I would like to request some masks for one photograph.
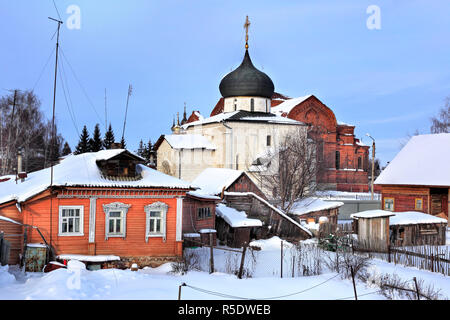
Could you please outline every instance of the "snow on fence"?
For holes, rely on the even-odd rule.
[[[355,241],[352,245],[353,252],[354,251],[367,253],[370,258],[376,258],[397,264],[400,264],[409,267],[415,267],[419,269],[427,270],[433,272],[441,273],[447,276],[450,276],[450,255],[449,246],[428,245],[401,247],[396,247],[392,246],[388,247],[387,252],[381,252],[370,249],[369,246],[364,243]]]

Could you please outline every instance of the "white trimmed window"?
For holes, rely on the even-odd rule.
[[[166,241],[166,219],[168,208],[169,206],[165,203],[161,202],[157,202],[144,207],[146,214],[146,243],[150,237],[162,237],[164,242]]]
[[[84,206],[59,206],[59,236],[83,236],[84,234],[83,224],[84,216]]]
[[[126,238],[126,218],[128,210],[131,206],[120,202],[115,202],[108,204],[104,204],[103,207],[105,214],[105,240],[111,237],[119,237]]]

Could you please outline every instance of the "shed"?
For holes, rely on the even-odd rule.
[[[395,215],[393,212],[381,210],[369,210],[350,215],[352,218],[356,220],[356,231],[358,235],[358,239],[359,245],[366,249],[378,251],[387,251],[389,244],[389,218]]]
[[[390,232],[391,230],[390,239],[391,245],[400,246],[427,245],[446,245],[446,232],[448,224],[446,219],[441,218],[420,212],[410,211],[405,212],[395,212],[395,215],[390,218]]]
[[[238,248],[244,246],[245,243],[249,243],[252,228],[258,228],[262,226],[262,222],[257,219],[248,219],[246,213],[227,206],[223,204],[219,204],[216,208],[217,221],[216,221],[217,237],[227,245],[231,247]]]

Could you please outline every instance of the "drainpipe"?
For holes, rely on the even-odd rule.
[[[229,159],[229,163],[230,169],[233,169],[233,128],[229,126],[222,120],[221,122],[224,127],[230,130],[230,142]]]
[[[182,149],[179,149],[178,153],[179,157],[179,164],[178,162],[179,169],[178,167],[179,175],[179,179],[181,179],[181,155]]]

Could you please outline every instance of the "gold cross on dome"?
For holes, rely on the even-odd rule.
[[[246,21],[244,25],[244,29],[246,30],[246,43],[245,48],[247,49],[249,48],[248,41],[249,38],[248,35],[249,28],[251,24],[249,20],[248,16],[246,16]]]

